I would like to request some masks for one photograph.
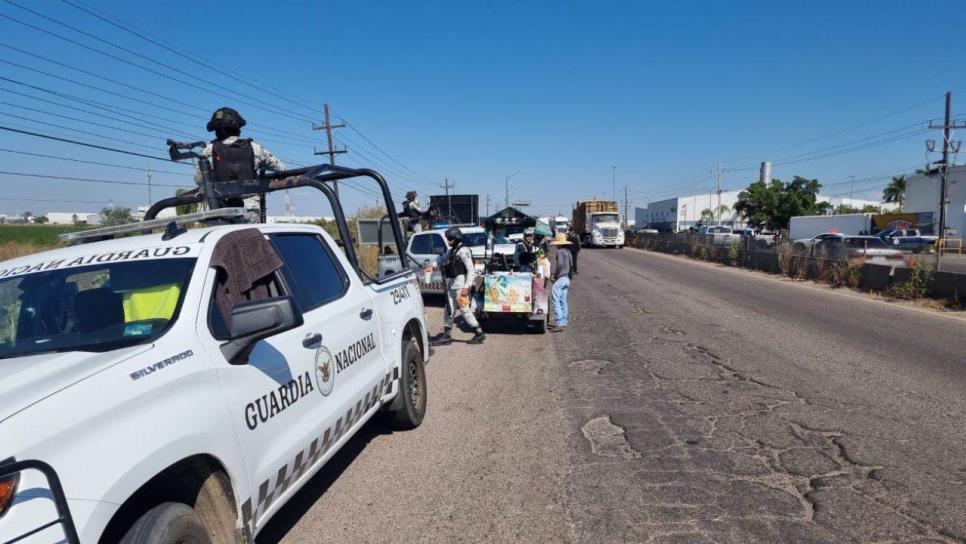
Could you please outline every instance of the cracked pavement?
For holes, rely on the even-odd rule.
[[[966,542],[966,322],[751,273],[654,253],[598,250],[581,253],[581,271],[571,287],[572,325],[554,338],[558,360],[554,391],[568,421],[570,458],[567,485],[576,542]]]
[[[581,271],[571,286],[572,321],[566,332],[544,335],[492,332],[482,346],[465,345],[468,333],[456,333],[457,343],[438,349],[429,367],[429,413],[420,429],[395,434],[376,423],[369,424],[272,520],[257,541],[261,544],[315,542],[544,542],[549,543],[966,542],[966,321],[744,271],[627,249],[621,251],[587,250],[581,253]],[[426,310],[434,333],[441,324],[440,300],[431,300]]]

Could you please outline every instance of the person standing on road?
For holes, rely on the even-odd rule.
[[[551,292],[551,298],[554,314],[555,324],[547,328],[552,332],[559,332],[564,330],[568,324],[568,315],[569,311],[567,298],[569,290],[572,268],[572,253],[565,247],[557,247],[572,245],[563,233],[558,233],[549,245],[557,248],[553,275],[554,282]]]
[[[452,343],[451,332],[455,318],[461,316],[466,323],[475,330],[475,335],[466,343],[471,344],[480,344],[485,340],[485,335],[474,314],[471,306],[472,291],[477,274],[474,265],[470,248],[462,244],[462,234],[458,228],[452,227],[445,232],[445,236],[450,246],[448,251],[437,259],[437,266],[441,269],[446,287],[445,291],[446,303],[444,310],[444,331],[430,339],[432,345],[447,345]]]
[[[259,168],[278,172],[285,170],[285,165],[269,151],[250,139],[244,139],[240,137],[241,128],[247,123],[235,109],[223,107],[215,111],[206,126],[206,130],[215,133],[215,138],[203,148],[201,155],[210,160],[211,168],[209,180],[213,183],[256,179]],[[243,206],[248,209],[259,208],[260,198],[256,196],[245,199],[224,199],[223,206]],[[196,166],[195,177],[196,182],[200,187],[204,179],[202,173]]]
[[[580,237],[572,230],[567,233],[567,239],[570,243],[569,249],[572,255],[573,275],[578,274],[578,267],[577,263],[578,254],[581,249]]]

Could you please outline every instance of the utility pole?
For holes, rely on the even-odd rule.
[[[440,184],[440,187],[444,189],[447,201],[448,212],[447,215],[451,220],[452,217],[451,199],[450,195],[449,190],[456,185],[449,183],[448,178],[445,178],[443,184]]]
[[[509,196],[509,179],[524,172],[518,171],[505,177],[505,206],[507,209],[510,205]]]
[[[617,166],[615,165],[611,165],[612,171],[612,200],[616,201],[616,170]]]
[[[314,123],[312,126],[313,130],[325,130],[327,138],[327,151],[314,150],[314,155],[328,155],[330,165],[335,165],[335,155],[339,154],[343,154],[348,151],[344,148],[341,150],[335,150],[333,142],[333,136],[332,129],[345,128],[346,124],[332,125],[330,119],[329,105],[325,102],[324,107],[324,125],[318,125]],[[333,181],[334,194],[338,197],[339,193],[338,186],[338,181]]]
[[[149,207],[153,202],[152,197],[152,178],[153,172],[151,169],[150,163],[146,168],[146,173],[148,192],[148,203]]]
[[[720,185],[722,171],[721,168],[721,163],[719,159],[716,166],[716,181],[717,203],[715,210],[713,210],[713,217],[717,215],[717,225],[721,226],[721,183]]]
[[[941,181],[939,210],[938,243],[936,254],[936,270],[939,271],[942,251],[945,244],[945,236],[948,176],[949,170],[949,154],[951,150],[957,154],[960,148],[960,142],[953,144],[950,140],[952,130],[958,128],[966,128],[966,123],[954,123],[951,118],[951,92],[946,91],[945,96],[945,109],[944,122],[942,126],[937,126],[931,122],[929,128],[936,129],[941,128],[943,132],[943,146],[941,163]]]
[[[486,205],[486,216],[489,217],[490,213],[490,194],[486,192],[486,201],[485,199]]]
[[[849,204],[849,208],[854,208],[854,180],[855,176],[853,175],[849,175],[850,181],[850,191]]]
[[[628,213],[628,187],[625,183],[624,188],[624,226],[625,231],[627,229],[629,224]]]

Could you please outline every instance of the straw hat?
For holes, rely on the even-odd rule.
[[[564,245],[571,245],[571,242],[567,240],[566,235],[562,232],[557,232],[553,240],[548,244],[551,245],[557,246]]]

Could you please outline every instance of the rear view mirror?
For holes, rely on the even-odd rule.
[[[303,318],[292,297],[276,297],[237,304],[232,310],[230,323],[229,342],[221,346],[222,353],[231,364],[245,364],[249,349],[261,340],[303,325]]]

